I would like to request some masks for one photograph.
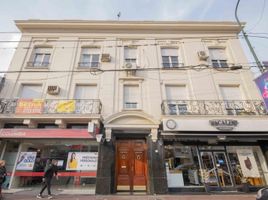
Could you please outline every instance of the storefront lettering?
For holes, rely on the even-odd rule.
[[[238,121],[237,120],[225,119],[213,119],[215,120],[211,120],[209,121],[210,125],[214,127],[219,130],[224,131],[230,131],[234,129],[238,124]]]

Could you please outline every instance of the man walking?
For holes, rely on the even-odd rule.
[[[44,185],[41,190],[39,194],[38,193],[37,198],[41,199],[42,198],[43,198],[42,194],[47,187],[48,195],[48,199],[52,199],[53,197],[52,198],[50,187],[51,189],[51,182],[54,175],[58,181],[57,170],[57,160],[53,159],[51,163],[49,163],[46,170],[45,171],[43,179]]]

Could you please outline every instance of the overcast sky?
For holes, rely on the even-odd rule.
[[[116,20],[118,11],[122,12],[120,20],[181,20],[185,21],[189,20],[208,21],[235,21],[234,13],[237,0],[0,0],[0,70],[6,70],[13,55],[16,44],[2,41],[19,40],[19,34],[15,33],[2,33],[5,32],[17,32],[19,31],[14,24],[14,20],[23,19],[72,19],[95,20]],[[267,38],[259,38],[249,37],[261,61],[268,60],[268,6],[266,0],[241,0],[239,8],[239,19],[247,23],[245,30],[249,33],[258,33],[251,36],[263,36]],[[252,60],[247,47],[244,43],[243,46],[251,62]]]

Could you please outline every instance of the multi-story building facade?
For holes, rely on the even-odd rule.
[[[154,193],[166,193],[170,191],[188,191],[239,190],[246,182],[251,190],[268,184],[267,110],[253,81],[253,76],[238,39],[239,26],[232,22],[172,22],[110,21],[72,21],[22,20],[15,23],[21,31],[22,36],[6,76],[5,84],[1,92],[1,158],[6,160],[9,173],[8,187],[18,187],[38,183],[47,159],[54,158],[59,160],[60,180],[59,185],[85,185],[96,182],[96,194],[108,194],[122,191]]]

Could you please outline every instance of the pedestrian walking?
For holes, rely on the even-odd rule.
[[[6,174],[5,162],[4,160],[0,160],[0,200],[3,199],[2,194],[2,184],[5,182],[7,173]]]
[[[37,198],[41,199],[42,197],[43,199],[43,195],[42,195],[45,189],[47,188],[48,194],[48,199],[52,199],[53,197],[51,193],[51,182],[54,175],[58,181],[57,170],[57,160],[53,159],[51,163],[48,164],[47,169],[45,169],[45,171],[43,179],[44,184],[40,192],[37,196]]]

